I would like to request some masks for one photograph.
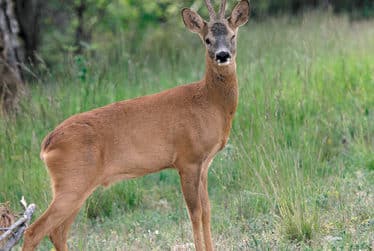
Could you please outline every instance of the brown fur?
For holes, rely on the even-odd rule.
[[[232,62],[225,66],[218,66],[206,52],[206,72],[204,78],[198,82],[173,88],[156,94],[119,102],[70,117],[62,123],[43,140],[41,156],[47,166],[52,180],[53,200],[46,212],[26,231],[23,250],[33,250],[44,236],[48,234],[57,250],[67,250],[66,240],[69,228],[83,203],[95,188],[101,185],[106,186],[120,180],[138,177],[167,168],[174,168],[180,173],[181,185],[192,223],[196,250],[203,250],[202,229],[206,250],[213,250],[210,229],[210,207],[207,189],[207,175],[209,166],[216,153],[223,148],[228,139],[234,114],[238,103],[238,87],[236,73],[235,54]],[[201,21],[190,17],[185,21],[187,27],[192,22]]]

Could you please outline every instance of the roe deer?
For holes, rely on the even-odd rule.
[[[48,235],[57,250],[67,250],[67,236],[70,226],[87,197],[100,185],[107,186],[116,181],[138,177],[167,168],[174,168],[179,172],[182,190],[192,224],[195,249],[199,251],[203,250],[204,244],[206,250],[213,250],[210,226],[210,207],[207,188],[207,176],[209,166],[216,153],[224,147],[228,139],[233,117],[238,104],[238,88],[236,72],[236,43],[238,27],[246,23],[249,16],[249,1],[242,0],[237,4],[229,18],[225,18],[226,0],[221,1],[220,12],[216,14],[209,0],[205,0],[210,16],[210,21],[206,22],[195,12],[187,8],[183,9],[181,14],[186,27],[191,31],[199,34],[206,47],[206,70],[204,78],[198,82],[173,88],[160,93],[115,103],[70,117],[55,128],[43,141],[40,155],[48,168],[52,183],[53,199],[45,213],[29,227],[25,234],[23,250],[34,250],[44,236]]]

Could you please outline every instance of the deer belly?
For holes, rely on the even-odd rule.
[[[129,179],[139,177],[152,173],[157,172],[166,168],[170,167],[173,161],[173,154],[169,151],[162,147],[158,148],[154,147],[151,147],[147,149],[136,149],[128,150],[124,152],[118,156],[113,158],[106,166],[104,169],[104,178],[103,185],[108,185],[114,182],[125,179]]]

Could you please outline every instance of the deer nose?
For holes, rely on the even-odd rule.
[[[229,52],[225,51],[221,51],[217,53],[216,56],[216,61],[219,63],[224,63],[228,61],[231,57]]]

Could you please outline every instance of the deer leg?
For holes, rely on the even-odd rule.
[[[203,167],[201,174],[200,183],[200,196],[202,208],[202,217],[203,233],[206,251],[212,251],[213,249],[213,244],[211,236],[210,217],[210,204],[208,192],[208,185],[207,180],[208,172],[210,161],[208,161]]]
[[[53,201],[43,215],[26,230],[24,237],[24,244],[22,250],[25,251],[34,250],[43,238],[45,236],[49,234],[58,227],[66,221],[70,220],[70,225],[74,219],[73,215],[83,204],[85,200],[94,189],[90,189],[72,190],[69,187],[70,191],[67,189],[63,192],[55,191],[55,195]],[[62,244],[61,242],[57,241],[57,236],[54,232],[55,239],[58,245],[57,250],[66,250],[66,243]]]
[[[203,247],[201,235],[201,217],[202,215],[201,202],[199,194],[200,177],[201,167],[200,165],[191,165],[180,171],[180,177],[183,195],[188,208],[189,214],[193,229],[194,242],[196,251],[202,251]]]
[[[70,216],[59,226],[52,231],[49,237],[50,237],[51,241],[55,247],[57,251],[67,251],[68,249],[67,243],[68,233],[73,222],[79,212],[80,208],[79,208],[73,212],[71,216]]]

